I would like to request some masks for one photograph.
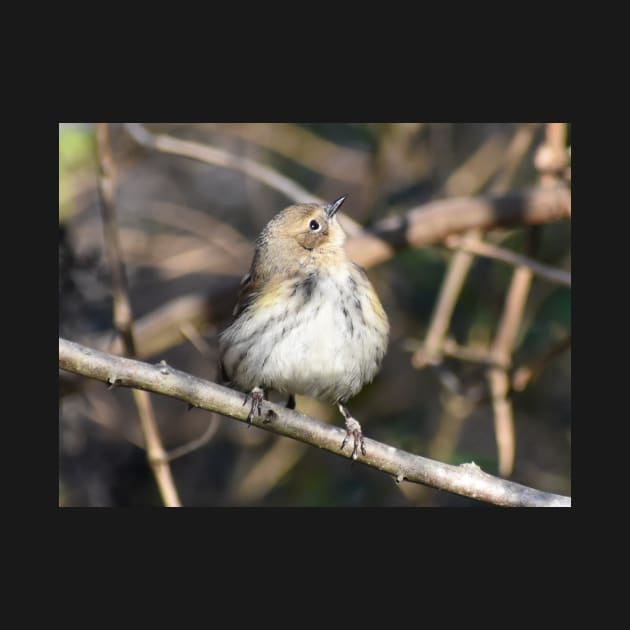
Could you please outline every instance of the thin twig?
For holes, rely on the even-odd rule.
[[[441,188],[441,196],[449,197],[460,196],[467,196],[477,193],[491,179],[504,163],[504,157],[507,151],[505,138],[497,134],[493,134],[459,166],[451,172]]]
[[[457,234],[474,229],[485,231],[500,227],[543,224],[569,219],[571,214],[571,193],[565,185],[547,189],[537,189],[504,195],[438,200],[411,209],[401,216],[382,220],[369,229],[348,239],[346,248],[352,260],[365,267],[370,267],[391,259],[397,250],[410,246],[419,247],[441,241],[451,234]]]
[[[571,287],[571,273],[563,270],[552,267],[506,249],[487,242],[483,242],[479,240],[475,241],[462,237],[451,235],[445,240],[445,244],[448,248],[461,250],[472,254],[497,260],[516,266],[527,267],[535,274],[551,282],[563,285],[564,286]]]
[[[214,248],[220,250],[221,254],[229,258],[235,263],[242,262],[243,258],[250,258],[253,252],[252,243],[232,226],[205,213],[182,205],[168,202],[158,202],[152,204],[150,220],[189,232]]]
[[[228,152],[218,148],[191,141],[186,141],[163,134],[153,135],[141,123],[126,123],[125,128],[134,140],[144,146],[162,152],[186,157],[207,163],[240,171],[270,187],[281,192],[294,201],[300,203],[325,203],[323,199],[311,193],[291,179],[267,166],[245,157],[236,156]],[[340,221],[345,230],[350,234],[360,232],[361,226],[345,214],[338,213]]]
[[[511,401],[507,398],[510,386],[507,367],[511,359],[512,346],[508,348],[506,344],[514,343],[517,328],[520,323],[527,298],[531,276],[532,266],[523,265],[523,270],[526,266],[531,270],[529,274],[524,271],[515,271],[502,317],[501,325],[507,323],[505,317],[511,317],[513,331],[507,333],[514,336],[510,342],[503,329],[503,339],[500,338],[501,324],[489,353],[493,360],[502,364],[492,366],[487,375],[493,406],[495,429],[499,459],[499,470],[506,474],[511,472],[515,455],[515,444],[514,425]],[[520,314],[518,308],[508,315],[508,305],[511,299],[513,305],[515,299],[521,299]],[[533,137],[533,132],[529,138],[524,139],[520,145],[521,155],[524,155]],[[508,188],[506,182],[499,180],[495,184],[500,191],[502,187]]]
[[[503,476],[509,476],[513,470],[515,449],[514,425],[511,401],[507,397],[509,390],[509,378],[507,373],[516,339],[520,326],[532,279],[532,272],[524,267],[518,267],[514,272],[496,334],[490,349],[490,355],[492,359],[499,367],[491,367],[488,371],[488,379],[492,400],[499,461],[499,473]]]
[[[192,452],[200,448],[209,442],[216,433],[219,427],[219,422],[218,417],[213,415],[210,420],[206,429],[201,436],[183,445],[169,451],[168,456],[169,462]],[[183,322],[180,327],[181,332],[190,342],[205,358],[209,359],[214,356],[210,346],[193,325],[188,322]]]
[[[135,323],[134,334],[138,351],[137,358],[146,358],[157,355],[172,347],[179,345],[188,340],[180,327],[184,324],[190,324],[199,330],[204,331],[210,323],[222,322],[230,315],[239,288],[239,277],[230,277],[225,283],[213,285],[209,294],[194,293],[175,298],[141,318]],[[115,354],[123,353],[122,343],[117,337],[108,349],[107,344],[110,337],[110,333],[105,333],[87,341],[96,348],[108,350]]]
[[[475,363],[491,367],[496,365],[493,361],[489,353],[488,349],[484,348],[483,349],[469,346],[460,346],[454,339],[449,337],[444,340],[443,349],[444,355],[468,362]]]
[[[168,461],[172,461],[199,449],[209,443],[219,429],[220,423],[218,416],[212,414],[207,427],[202,435],[178,447],[172,448],[167,454]]]
[[[126,123],[125,127],[130,136],[141,145],[162,152],[190,158],[210,164],[238,170],[281,192],[294,201],[304,203],[323,203],[322,199],[311,193],[289,178],[266,166],[247,158],[237,156],[218,148],[191,141],[182,140],[165,134],[151,134],[141,123]]]
[[[114,327],[121,337],[126,353],[132,357],[136,354],[132,328],[131,304],[129,300],[126,274],[120,244],[115,202],[116,187],[115,172],[111,150],[109,135],[109,127],[107,123],[96,123],[96,135],[98,146],[99,168],[99,189],[101,201],[102,224],[104,235],[104,245],[110,269],[113,299],[113,311]]]
[[[517,131],[506,151],[504,164],[503,165],[489,189],[493,194],[501,194],[507,192],[510,188],[516,176],[517,172],[534,140],[536,133],[540,127],[540,123],[527,123],[520,126]]]
[[[533,276],[531,268],[519,265],[514,271],[496,334],[490,349],[491,358],[502,367],[491,367],[487,374],[492,400],[499,461],[499,473],[503,476],[509,476],[513,470],[515,453],[515,439],[512,403],[508,396],[510,389],[510,379],[508,373],[517,336],[522,320]],[[549,123],[546,127],[545,141],[536,153],[535,164],[541,173],[541,191],[557,190],[559,173],[563,170],[565,163],[562,156],[567,154],[563,146],[565,123]]]
[[[308,449],[306,444],[293,440],[277,437],[276,440],[265,454],[255,462],[251,468],[238,483],[234,483],[234,489],[230,494],[238,499],[242,503],[249,503],[260,500],[271,491],[274,487],[300,460],[306,453]]]
[[[567,350],[571,348],[571,334],[560,340],[540,356],[515,370],[512,376],[511,383],[512,389],[519,392],[524,390],[531,382],[537,378],[540,374],[549,364],[554,359]]]
[[[431,320],[424,347],[414,353],[412,360],[413,367],[421,367],[428,362],[435,364],[440,362],[451,318],[464,283],[474,260],[473,254],[484,246],[479,229],[472,229],[457,240],[460,246],[453,255]],[[497,152],[497,145],[488,141],[451,176],[444,186],[450,190],[456,190],[455,186],[462,186],[468,181],[470,186],[487,181],[493,175],[493,170],[485,165],[486,160]],[[434,441],[437,445],[442,443],[442,433],[445,437],[444,443],[448,443],[452,450],[465,418],[476,405],[456,393],[448,394],[444,412]],[[506,156],[502,172],[493,185],[492,190],[496,193],[507,189],[516,170],[533,138],[534,128],[530,126],[525,126],[518,129],[505,152]],[[485,177],[476,179],[469,177],[471,168],[474,172],[483,170]],[[500,444],[509,443],[509,432],[502,431]],[[495,359],[489,354],[487,361],[490,366]],[[505,423],[501,423],[499,427],[504,428]],[[452,381],[456,375],[450,374]],[[500,165],[496,161],[496,169]]]
[[[546,188],[553,188],[558,181],[564,179],[566,172],[566,168],[570,158],[570,149],[566,149],[567,123],[547,123],[545,130],[545,141],[538,150],[535,159],[535,166],[539,169],[541,185]],[[510,385],[517,391],[523,391],[532,379],[538,376],[551,360],[571,346],[571,334],[562,339],[541,357],[528,365],[522,366],[514,372]]]
[[[97,396],[94,388],[86,387],[83,393],[85,402],[89,408],[89,419],[121,438],[132,444],[139,449],[144,450],[144,445],[142,436],[137,436],[129,424],[121,421],[115,414],[118,411],[116,403],[110,399],[106,403],[101,397],[103,393],[100,387]]]
[[[184,322],[179,326],[182,333],[198,351],[201,354],[206,358],[210,358],[213,354],[211,347],[199,333],[195,326],[188,322]]]
[[[219,126],[212,123],[213,128],[218,128],[221,132],[237,136],[257,145],[278,153],[311,169],[327,176],[354,184],[364,184],[369,157],[365,152],[335,143],[325,139],[303,127],[293,123],[276,123],[272,125],[261,123],[224,123]]]
[[[162,363],[153,365],[101,352],[64,339],[59,338],[59,365],[61,369],[120,386],[138,388],[162,394],[247,423],[248,408],[244,406],[242,394],[177,370]],[[571,506],[570,498],[544,492],[491,476],[483,472],[474,464],[452,466],[411,454],[365,437],[367,456],[360,455],[357,461],[392,475],[399,481],[406,479],[479,500],[505,506]],[[342,453],[339,447],[346,432],[339,427],[332,426],[281,406],[265,401],[262,416],[254,415],[253,424],[257,427],[307,443],[344,457],[350,457],[348,449]]]
[[[381,221],[370,230],[363,230],[360,225],[344,214],[341,219],[344,228],[350,237],[347,248],[352,258],[363,266],[372,266],[391,258],[396,250],[408,245],[419,246],[442,240],[448,235],[478,228],[483,231],[499,226],[519,224],[535,224],[561,220],[570,217],[570,191],[565,187],[545,195],[537,191],[500,197],[460,198],[437,201],[414,208],[402,216]],[[164,134],[153,135],[140,123],[126,123],[125,128],[138,143],[149,148],[241,171],[252,177],[281,192],[294,201],[323,203],[322,199],[314,195],[289,178],[266,166],[252,160],[234,155],[226,151],[194,142],[181,140]]]
[[[126,273],[119,241],[115,201],[115,171],[112,157],[108,123],[97,123],[96,127],[99,161],[99,188],[101,199],[105,247],[111,271],[115,328],[119,332],[125,352],[128,356],[136,356],[136,347],[133,331],[133,316],[128,294]],[[147,392],[134,389],[132,393],[138,410],[149,463],[152,470],[164,504],[170,507],[177,507],[181,505],[159,434],[151,401]]]
[[[412,365],[417,368],[423,367],[427,364],[436,364],[441,362],[443,342],[447,334],[454,309],[466,278],[474,260],[474,255],[460,249],[454,255],[450,262],[433,311],[423,347],[417,350],[412,357]],[[479,230],[471,230],[462,239],[465,243],[473,242],[479,238]]]
[[[449,263],[426,334],[424,346],[415,352],[411,360],[413,367],[420,368],[429,363],[435,364],[441,360],[442,348],[458,298],[474,261],[473,251],[477,245],[481,244],[481,230],[473,228],[460,237],[454,254]],[[464,164],[451,174],[444,185],[445,192],[456,192],[460,194],[471,194],[477,191],[495,172],[502,164],[496,157],[504,143],[492,137],[468,158]],[[493,187],[496,193],[504,186],[508,185],[533,136],[533,128],[526,126],[519,129],[505,151],[507,157],[503,166],[503,176]]]

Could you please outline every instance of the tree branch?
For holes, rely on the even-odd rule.
[[[571,287],[571,273],[566,271],[549,266],[501,247],[485,242],[471,240],[456,236],[450,236],[446,239],[445,244],[448,248],[460,250],[479,256],[485,257],[501,261],[516,266],[520,266],[528,268],[535,274],[551,282]]]
[[[519,392],[524,390],[532,380],[536,379],[547,366],[554,359],[565,351],[571,348],[571,333],[554,344],[545,352],[540,356],[515,370],[512,376],[511,383],[512,389]]]
[[[509,476],[513,470],[515,454],[515,443],[514,420],[512,402],[508,396],[510,384],[508,369],[510,367],[518,333],[521,325],[533,277],[532,271],[528,267],[518,266],[514,270],[504,303],[503,309],[489,353],[492,361],[495,365],[488,369],[487,375],[492,401],[499,462],[499,473],[504,476]]]
[[[541,188],[505,195],[438,200],[411,209],[401,216],[382,220],[371,228],[349,238],[346,247],[351,259],[365,267],[371,267],[390,259],[397,250],[410,246],[419,247],[442,241],[451,234],[461,233],[476,228],[485,231],[498,227],[542,224],[569,219],[571,215],[571,193],[565,185],[549,188]]]
[[[352,259],[364,266],[372,266],[391,258],[395,250],[407,246],[420,246],[445,239],[449,234],[464,232],[477,227],[483,231],[499,226],[546,223],[569,218],[571,213],[570,192],[565,185],[554,191],[534,191],[503,196],[472,198],[459,198],[437,201],[414,208],[402,216],[382,221],[369,231],[363,230],[358,223],[343,213],[338,213],[342,225],[350,237],[347,247]],[[271,168],[259,163],[201,143],[181,140],[164,134],[153,135],[140,123],[126,123],[125,128],[135,141],[148,148],[197,160],[207,163],[237,170],[281,192],[293,201],[303,203],[311,202],[322,203],[322,199],[314,195],[292,180]]]
[[[153,365],[104,353],[61,338],[59,342],[59,368],[112,384],[141,389],[169,396],[210,411],[214,411],[246,423],[248,409],[243,404],[243,395],[234,391],[174,369],[163,362]],[[567,507],[571,505],[570,497],[547,493],[494,477],[483,472],[474,463],[454,466],[430,460],[366,438],[367,456],[360,455],[357,461],[392,475],[399,481],[408,480],[501,506]],[[345,433],[341,428],[332,426],[266,401],[263,417],[255,416],[253,422],[258,427],[341,455],[339,448]]]
[[[96,123],[96,129],[99,163],[99,189],[101,200],[105,247],[112,277],[113,307],[114,326],[119,334],[126,354],[130,356],[136,356],[136,345],[133,328],[133,316],[128,293],[126,272],[118,235],[118,229],[115,199],[115,172],[109,135],[109,125],[105,123]],[[132,393],[138,412],[142,431],[145,442],[148,461],[165,505],[171,507],[181,506],[166,454],[163,448],[156,421],[152,403],[148,394],[134,389]]]
[[[314,195],[292,180],[271,168],[247,158],[237,156],[218,148],[192,141],[183,140],[164,134],[155,135],[150,132],[140,123],[126,123],[125,128],[129,134],[135,141],[144,146],[158,151],[186,157],[211,164],[241,171],[269,186],[281,192],[294,201],[304,203],[324,203],[322,199]]]
[[[446,245],[456,250],[450,261],[430,322],[423,346],[417,350],[412,357],[412,365],[417,368],[423,367],[428,363],[440,363],[446,337],[454,309],[466,279],[474,261],[472,254],[476,254],[475,245],[483,246],[480,229],[474,228],[459,236],[453,234],[446,238]],[[493,169],[486,165],[488,156],[495,156],[496,148],[501,142],[490,139],[450,176],[445,185],[445,191],[456,191],[461,195],[474,194],[501,165],[501,161],[495,161]],[[503,168],[497,180],[491,187],[494,194],[507,190],[517,167],[531,143],[535,130],[535,125],[525,125],[518,129],[506,150],[503,162]],[[455,185],[456,181],[463,182]],[[471,169],[474,175],[470,174]]]
[[[267,166],[245,157],[237,156],[218,148],[191,141],[186,141],[164,134],[152,135],[141,123],[126,123],[125,127],[130,136],[141,145],[162,152],[186,157],[207,163],[240,171],[268,186],[283,193],[290,199],[298,203],[314,203],[323,204],[327,202],[307,190],[286,176]],[[351,234],[358,232],[362,229],[358,223],[343,213],[337,213],[342,226]]]
[[[464,284],[465,280],[474,261],[474,256],[462,248],[455,252],[450,262],[435,305],[423,346],[416,351],[410,360],[415,368],[420,368],[428,364],[439,364],[442,359],[442,349],[456,304]],[[462,243],[468,244],[480,238],[478,230],[472,230],[461,238]]]
[[[366,152],[332,142],[295,123],[276,123],[272,125],[261,123],[221,123],[220,131],[240,138],[281,155],[325,176],[348,182],[354,185],[362,185],[365,181],[369,158]],[[218,124],[210,124],[214,128],[219,128]]]

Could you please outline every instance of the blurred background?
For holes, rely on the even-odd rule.
[[[538,489],[566,495],[571,494],[571,288],[534,275],[526,296],[507,373],[513,423],[513,465],[499,462],[488,357],[500,324],[515,267],[486,257],[460,258],[461,286],[440,352],[427,357],[423,350],[447,272],[453,273],[455,251],[443,243],[405,249],[367,271],[391,320],[391,342],[380,373],[349,405],[367,437],[452,464],[474,461],[486,471]],[[217,380],[217,334],[227,325],[234,302],[234,281],[249,269],[255,237],[274,214],[292,202],[287,195],[236,168],[176,155],[138,141],[124,124],[109,125],[116,178],[116,206],[141,359],[154,363],[164,359],[169,365],[208,380]],[[364,227],[434,200],[528,190],[541,185],[541,150],[549,133],[545,123],[362,123],[358,124],[254,123],[149,123],[140,128],[148,139],[166,136],[216,149],[239,161],[257,162],[328,202],[349,192],[342,211]],[[397,484],[392,477],[332,454],[202,410],[152,394],[157,420],[182,504],[192,506],[484,506],[475,501],[406,482]],[[60,371],[59,454],[59,506],[119,506],[162,505],[146,458],[136,410],[130,391]],[[110,275],[104,253],[94,124],[59,124],[59,334],[68,339],[121,354],[122,350],[113,329]],[[492,230],[483,240],[568,272],[571,266],[570,221]],[[342,427],[344,421],[335,407],[299,396],[297,410]],[[565,144],[570,147],[570,126],[564,125]]]

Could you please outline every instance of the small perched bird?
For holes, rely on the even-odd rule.
[[[347,409],[346,403],[375,377],[386,351],[389,329],[387,316],[363,269],[349,259],[343,245],[346,237],[335,215],[347,196],[343,196],[328,205],[306,204],[291,205],[280,212],[266,225],[256,242],[256,250],[249,273],[244,276],[234,313],[234,321],[219,337],[222,375],[226,381],[247,393],[244,404],[251,398],[251,407],[248,418],[250,426],[256,409],[261,416],[262,403],[270,389],[290,395],[286,407],[295,408],[295,394],[305,395],[335,404],[344,416],[347,433],[341,445],[342,451],[349,437],[354,439],[352,457],[356,460],[358,448],[366,455],[361,426]]]

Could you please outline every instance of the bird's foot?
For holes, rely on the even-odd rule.
[[[250,411],[247,418],[248,428],[252,426],[252,420],[256,409],[257,409],[259,418],[262,414],[262,404],[264,397],[264,392],[262,388],[255,387],[247,394],[243,403],[243,406],[245,406],[250,398],[252,399]]]
[[[347,408],[343,404],[339,403],[338,407],[345,419],[345,424],[347,432],[341,445],[340,449],[343,450],[349,438],[353,437],[353,446],[352,459],[356,460],[358,456],[358,449],[360,445],[361,452],[364,456],[367,455],[360,423],[355,419],[351,415]]]
[[[358,449],[360,445],[361,452],[365,457],[366,453],[366,450],[360,423],[355,419],[351,417],[346,420],[346,426],[347,432],[341,445],[341,451],[345,447],[347,440],[352,436],[354,440],[353,445],[352,459],[356,460],[358,456]]]

